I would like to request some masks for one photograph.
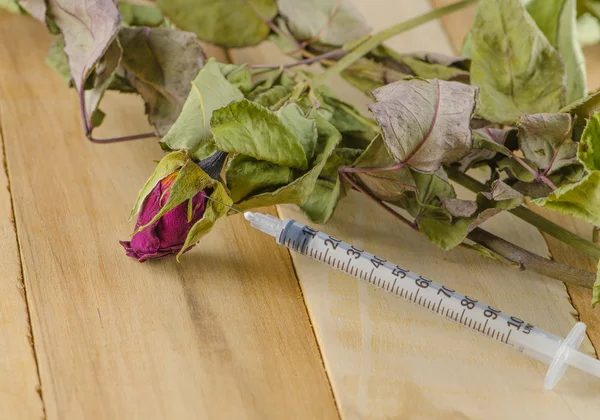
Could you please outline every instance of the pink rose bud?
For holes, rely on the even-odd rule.
[[[182,203],[162,216],[158,221],[133,235],[131,241],[119,241],[126,251],[127,256],[138,259],[140,263],[150,259],[164,258],[180,252],[191,228],[204,214],[206,197],[205,192],[201,191],[192,198],[192,217],[188,222],[188,200]],[[170,194],[171,188],[177,176],[177,172],[175,172],[160,181],[146,198],[139,213],[135,229],[150,222],[165,204]],[[184,251],[188,251],[191,247]]]

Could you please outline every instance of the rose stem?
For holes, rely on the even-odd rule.
[[[315,87],[325,84],[331,77],[340,73],[356,61],[388,39],[401,33],[414,28],[420,25],[439,18],[445,15],[456,11],[476,3],[477,0],[463,0],[438,9],[433,10],[430,12],[392,26],[368,38],[357,46],[336,63],[321,74],[313,79],[312,84]]]
[[[514,215],[527,222],[544,232],[579,250],[589,256],[597,260],[600,259],[600,246],[577,235],[538,214],[524,206],[520,206],[509,211]],[[477,193],[487,190],[486,186],[468,175],[452,167],[447,167],[446,171],[450,179],[473,192]]]

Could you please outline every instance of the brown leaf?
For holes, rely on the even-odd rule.
[[[519,146],[525,158],[547,173],[551,173],[560,169],[566,166],[577,162],[577,144],[571,140],[572,124],[572,118],[570,114],[562,113],[554,114],[540,114],[526,115],[521,118],[518,125],[519,135]]]
[[[19,0],[17,3],[33,17],[45,23],[46,17],[47,8],[45,0]]]
[[[423,172],[434,172],[443,164],[458,161],[470,151],[472,145],[470,121],[474,111],[477,88],[456,82],[449,82],[437,80],[426,80],[413,78],[399,81],[375,90],[373,94],[378,103],[369,106],[382,129],[386,145],[396,161]]]
[[[160,135],[165,135],[180,113],[191,88],[191,82],[205,63],[205,56],[195,34],[166,28],[150,28],[124,27],[119,32],[118,38],[123,49],[123,56],[121,64],[125,77],[144,99],[149,119]]]
[[[78,91],[82,91],[85,80],[116,35],[120,22],[120,16],[117,8],[113,0],[47,0],[48,14],[64,35],[65,43],[65,51],[69,59],[69,64],[75,86]]]

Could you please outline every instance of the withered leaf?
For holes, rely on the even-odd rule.
[[[349,0],[278,0],[279,12],[286,19],[289,30],[298,40],[303,41],[315,40],[320,43],[335,46],[341,46],[347,42],[355,40],[364,36],[370,32],[370,28],[363,16],[353,7]]]
[[[396,82],[378,89],[373,94],[378,103],[369,106],[382,130],[386,144],[397,163],[402,162],[411,167],[423,172],[434,172],[443,164],[458,161],[468,153],[472,147],[470,120],[474,112],[477,88],[459,83],[436,80],[425,80],[413,78]]]
[[[518,124],[519,135],[519,146],[525,158],[531,162],[539,169],[547,173],[552,173],[566,166],[577,162],[577,144],[571,140],[572,124],[572,118],[570,114],[562,113],[554,114],[535,114],[522,116]]]
[[[558,111],[564,104],[565,99],[564,74],[564,66],[559,54],[552,46],[522,5],[520,0],[482,0],[478,5],[475,19],[470,31],[471,82],[481,88],[481,103],[477,114],[493,122],[513,124],[524,114],[529,114]]]
[[[102,56],[117,34],[121,19],[116,5],[113,0],[47,0],[48,15],[61,31],[65,41],[65,51],[69,59],[69,64],[74,84],[77,90],[81,92],[85,81],[97,62]]]
[[[205,56],[195,34],[166,28],[151,28],[123,27],[119,33],[118,38],[123,50],[123,56],[121,64],[126,79],[140,94],[146,103],[146,109],[151,123],[160,135],[165,135],[178,117],[191,89],[191,82],[205,63]]]
[[[276,0],[158,0],[158,4],[162,11],[178,27],[184,30],[196,33],[200,39],[226,47],[242,47],[256,44],[266,39],[270,31],[267,22],[275,17],[277,13]]]

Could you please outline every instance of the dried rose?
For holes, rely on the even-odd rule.
[[[206,198],[206,193],[202,191],[195,195],[192,199],[180,204],[165,214],[146,228],[138,231],[139,227],[144,226],[152,220],[166,203],[171,192],[171,189],[179,171],[176,171],[159,182],[146,198],[141,208],[136,225],[136,232],[130,241],[119,241],[126,251],[127,256],[137,259],[141,262],[151,259],[163,258],[179,253],[182,249],[191,227],[204,216]],[[182,251],[187,252],[191,247]]]

